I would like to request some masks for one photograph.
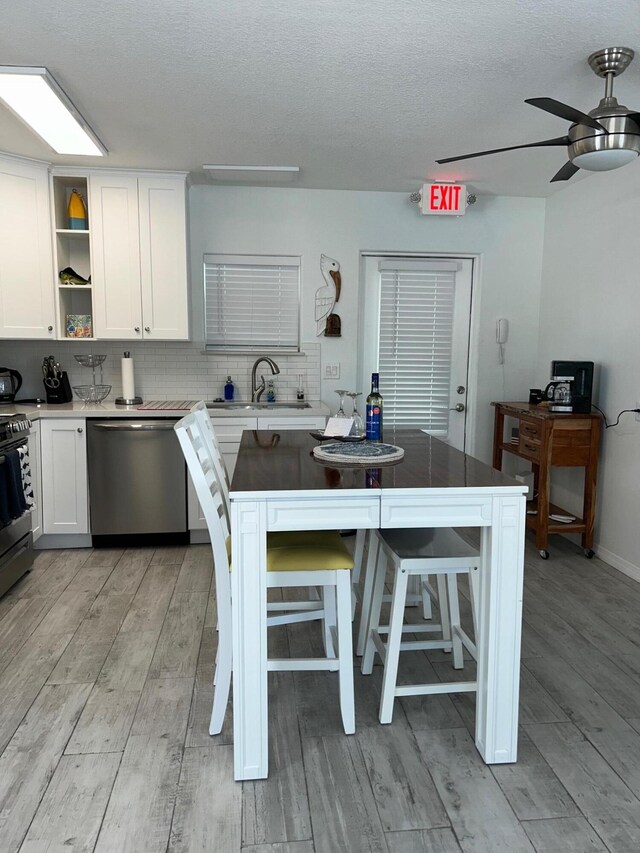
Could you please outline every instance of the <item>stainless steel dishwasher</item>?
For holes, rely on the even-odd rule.
[[[176,533],[182,541],[186,541],[187,532],[186,485],[186,467],[179,443],[173,429],[175,419],[119,419],[87,420],[88,468],[91,530],[94,544],[109,544],[109,540],[102,541],[102,537],[127,536],[150,537],[161,543],[175,542]]]

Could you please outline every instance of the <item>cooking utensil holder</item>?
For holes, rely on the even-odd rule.
[[[47,404],[58,404],[67,403],[72,401],[72,393],[68,377],[67,372],[63,371],[60,377],[60,385],[56,388],[51,388],[44,382],[46,398]]]

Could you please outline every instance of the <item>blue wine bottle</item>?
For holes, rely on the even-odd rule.
[[[366,439],[373,441],[382,441],[382,417],[383,399],[379,392],[379,373],[372,373],[371,391],[366,400]]]

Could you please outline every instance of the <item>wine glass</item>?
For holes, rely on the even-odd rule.
[[[338,411],[336,413],[335,417],[342,418],[348,417],[344,409],[344,398],[347,394],[347,390],[336,390],[335,393],[339,395],[339,399],[340,399]]]
[[[364,435],[365,431],[363,420],[357,409],[357,398],[363,393],[361,392],[348,391],[347,394],[352,400],[353,407],[352,414],[354,425],[353,429],[355,435],[359,436]]]

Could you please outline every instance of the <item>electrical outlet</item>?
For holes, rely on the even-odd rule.
[[[336,362],[332,363],[325,363],[324,368],[324,379],[340,379],[340,363]]]

